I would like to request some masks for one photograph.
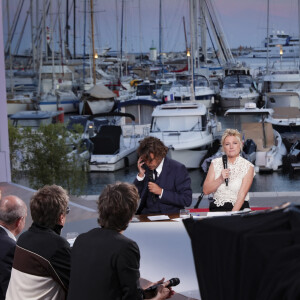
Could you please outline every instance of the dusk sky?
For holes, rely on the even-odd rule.
[[[267,0],[211,0],[214,6],[228,42],[231,48],[241,46],[259,46],[267,31]],[[140,0],[140,9],[141,13],[139,18],[139,0],[125,0],[125,5],[123,35],[123,50],[130,52],[140,52],[140,44],[143,52],[148,52],[153,42],[157,49],[159,45],[159,0]],[[162,0],[163,30],[163,51],[183,51],[185,47],[183,20],[184,15],[187,32],[187,39],[190,39],[188,0]],[[121,0],[117,0],[118,9],[118,39],[116,25],[117,21],[115,0],[94,0],[94,10],[95,44],[97,49],[109,46],[115,51],[117,42],[120,46],[121,24]],[[297,0],[270,0],[270,33],[274,30],[279,30],[292,35],[298,35],[298,11]],[[84,0],[77,0],[77,17],[76,21],[77,31],[77,52],[82,53],[83,46],[84,10]],[[60,12],[61,20],[61,27],[65,28],[65,6],[66,0],[53,0],[53,15],[58,16],[57,12],[58,2],[62,3]],[[14,43],[18,40],[30,1],[25,0],[24,8],[15,34]],[[20,49],[31,48],[30,35],[30,22],[28,21]],[[12,22],[19,0],[9,0],[10,22]],[[3,5],[4,38],[7,39],[7,12],[6,1],[2,1]],[[70,20],[70,42],[73,43],[73,20]],[[59,34],[57,28],[54,33],[57,47],[59,43]],[[86,46],[91,42],[87,33],[86,38]],[[88,29],[90,25],[89,15],[86,22]],[[39,0],[41,14],[43,0]],[[50,16],[46,25],[50,27]],[[87,7],[89,12],[89,1],[87,1]]]

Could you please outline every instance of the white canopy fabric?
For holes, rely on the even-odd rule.
[[[115,98],[116,96],[117,95],[110,90],[110,89],[105,86],[101,84],[97,84],[87,91],[88,94],[91,94],[89,95],[98,99],[104,99]]]

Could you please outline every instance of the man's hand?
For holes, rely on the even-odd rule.
[[[150,192],[156,195],[159,195],[160,196],[162,192],[162,188],[155,183],[153,182],[149,182],[148,184],[148,188]]]
[[[145,175],[145,169],[142,167],[145,163],[140,156],[137,162],[138,174],[139,177],[144,177]]]

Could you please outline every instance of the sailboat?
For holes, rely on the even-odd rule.
[[[92,54],[91,58],[92,68],[92,76],[93,84],[89,89],[84,91],[82,96],[79,110],[80,114],[96,115],[95,114],[111,112],[114,107],[116,94],[109,90],[104,84],[97,83],[96,76],[96,62],[95,64],[96,55],[94,41],[94,17],[93,4],[93,0],[90,0],[90,19],[92,46]],[[84,45],[84,54],[85,52],[85,43]]]

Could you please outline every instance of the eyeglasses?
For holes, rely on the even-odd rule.
[[[70,211],[70,207],[67,207],[66,212],[66,214],[69,214]]]

